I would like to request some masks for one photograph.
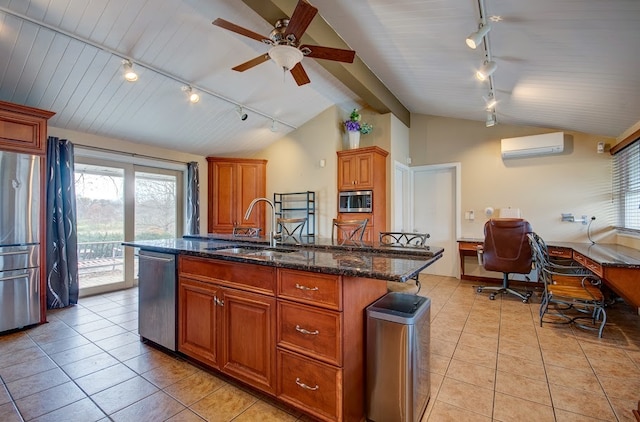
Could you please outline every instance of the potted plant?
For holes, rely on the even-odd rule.
[[[349,149],[354,149],[359,147],[360,134],[368,134],[372,132],[373,126],[365,122],[361,122],[361,115],[355,108],[351,113],[349,119],[344,122],[344,126],[347,132],[349,139]]]

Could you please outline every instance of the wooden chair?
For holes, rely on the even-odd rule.
[[[346,242],[362,242],[366,227],[368,223],[368,219],[367,218],[360,220],[344,220],[340,221],[334,218],[333,220],[332,237],[332,244],[337,242],[342,245]]]

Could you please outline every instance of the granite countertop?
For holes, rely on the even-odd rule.
[[[321,273],[373,278],[398,282],[405,282],[440,258],[443,252],[443,248],[419,248],[391,247],[375,244],[357,244],[337,245],[328,240],[317,239],[302,245],[286,242],[270,249],[273,253],[264,254],[254,253],[269,247],[265,238],[238,238],[228,235],[211,235],[204,237],[186,236],[182,238],[124,242],[123,245],[151,251],[186,255],[294,269]],[[246,250],[236,253],[222,250],[237,247],[246,247]]]

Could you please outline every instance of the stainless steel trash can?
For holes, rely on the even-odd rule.
[[[430,396],[430,370],[429,366],[430,352],[430,299],[422,296],[392,292],[370,305],[366,310],[367,315],[366,398],[366,413],[368,420],[378,422],[418,422],[422,418]]]

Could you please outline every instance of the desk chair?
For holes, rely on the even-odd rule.
[[[379,237],[379,243],[383,246],[397,247],[418,248],[427,248],[426,241],[431,235],[427,233],[393,232],[380,232]],[[417,290],[415,294],[419,293],[421,286],[419,279],[419,273],[412,277],[416,284]]]
[[[293,239],[297,244],[302,243],[301,239],[302,233],[304,227],[307,222],[307,218],[277,218],[277,224],[280,229],[279,231],[281,235],[281,242],[285,242],[289,238]]]
[[[606,322],[605,299],[600,287],[602,283],[599,277],[584,268],[577,269],[573,266],[564,266],[556,264],[549,259],[544,241],[534,233],[530,233],[528,237],[534,254],[534,260],[539,277],[544,283],[544,289],[541,300],[540,311],[540,327],[544,322],[565,324],[572,323],[581,328],[598,332],[598,337],[601,338]],[[545,320],[545,315],[553,318]]]
[[[332,243],[335,243],[336,239],[341,245],[347,242],[362,242],[366,227],[368,223],[368,219],[366,218],[362,220],[344,220],[340,221],[334,218],[333,220],[332,237]]]
[[[485,270],[503,272],[503,283],[501,287],[493,286],[477,286],[477,293],[487,290],[494,291],[488,296],[493,301],[498,293],[509,293],[521,298],[523,302],[527,303],[532,293],[531,291],[520,292],[509,287],[508,275],[513,273],[522,274],[530,274],[532,267],[533,255],[527,234],[533,231],[530,224],[525,220],[517,218],[507,218],[503,219],[492,219],[486,222],[484,228],[485,239],[482,247],[483,265]]]

